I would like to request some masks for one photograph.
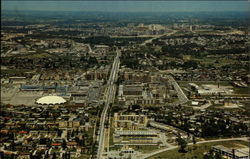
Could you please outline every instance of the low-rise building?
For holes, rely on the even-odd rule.
[[[236,149],[228,148],[224,146],[220,145],[215,145],[217,146],[213,146],[212,149],[214,151],[222,155],[228,157],[226,158],[235,159],[249,159],[249,148],[242,148]]]
[[[138,128],[147,126],[148,120],[148,119],[146,115],[138,115],[132,114],[128,115],[115,113],[114,116],[114,127],[117,128],[121,128],[133,130],[138,129]]]

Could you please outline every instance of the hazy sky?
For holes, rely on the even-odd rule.
[[[249,2],[247,1],[188,1],[13,1],[1,0],[2,8],[4,10],[33,10],[56,11],[98,11],[121,12],[176,12],[180,11],[184,12],[199,11],[249,11]]]

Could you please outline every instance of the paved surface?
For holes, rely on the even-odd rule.
[[[183,91],[175,80],[172,76],[168,75],[167,77],[169,81],[174,87],[177,93],[179,99],[178,103],[175,104],[183,104],[189,101],[187,97]]]
[[[150,43],[154,40],[160,38],[164,36],[169,36],[176,33],[178,31],[173,30],[175,31],[172,31],[172,32],[161,35],[158,35],[154,37],[143,42],[141,45],[144,46],[149,43]]]
[[[165,134],[161,133],[160,132],[159,136],[161,140],[161,141],[163,144],[163,146],[169,147],[173,147],[173,145],[171,145],[171,144],[167,142],[167,138]]]
[[[248,141],[248,138],[246,137],[242,137],[244,138],[233,138],[221,139],[209,140],[197,142],[196,144],[200,144],[214,142],[229,141],[237,140]],[[174,146],[170,147],[159,150],[156,151],[148,154],[145,154],[144,156],[137,158],[140,159],[145,159],[155,155],[159,153],[160,153],[171,150],[178,148],[178,146]],[[187,145],[191,145],[194,143],[190,143]]]
[[[87,43],[88,50],[89,48],[89,53],[94,53],[90,45],[88,44]]]
[[[41,97],[43,96],[43,92],[29,92],[21,91],[19,90],[20,86],[21,85],[15,85],[10,88],[2,88],[1,91],[1,102],[4,103],[14,105],[22,105],[22,104],[30,106],[34,106],[36,105],[35,102],[36,99]]]
[[[115,87],[114,83],[117,79],[119,69],[120,61],[119,62],[120,51],[117,51],[117,55],[114,60],[111,71],[109,79],[107,85],[108,85],[106,95],[106,100],[100,120],[98,144],[97,157],[99,159],[105,158],[101,155],[103,155],[103,151],[105,146],[105,120],[107,116],[107,113],[110,103],[112,103],[114,99],[115,93]]]
[[[205,110],[206,109],[212,105],[211,101],[209,99],[208,103],[205,104],[200,106],[201,107],[192,107],[195,109]]]

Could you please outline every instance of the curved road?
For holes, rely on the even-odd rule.
[[[240,140],[249,142],[248,139],[250,138],[244,137],[242,138],[233,138],[221,139],[209,140],[197,142],[196,144],[200,144],[214,142],[227,141]],[[148,154],[146,154],[142,157],[139,158],[141,159],[146,159],[155,155],[159,153],[160,153],[171,150],[178,148],[178,146],[173,146],[171,147],[162,149]],[[191,145],[194,143],[190,143],[187,145]]]
[[[162,35],[158,35],[152,38],[145,41],[141,44],[141,46],[145,46],[146,44],[150,43],[154,40],[160,38],[164,36],[169,36],[174,34],[178,31],[174,30],[172,32],[163,34]]]

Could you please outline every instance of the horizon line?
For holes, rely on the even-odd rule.
[[[29,11],[36,12],[86,12],[91,13],[95,12],[104,13],[185,13],[189,12],[187,13],[198,12],[196,13],[201,12],[211,13],[222,12],[248,12],[250,11],[240,10],[230,10],[232,11],[228,10],[224,11],[223,10],[213,11],[194,11],[196,10],[190,11],[89,11],[73,10],[16,10],[2,9],[1,12],[7,11],[10,12],[31,12]]]

